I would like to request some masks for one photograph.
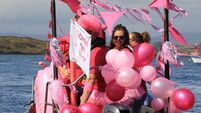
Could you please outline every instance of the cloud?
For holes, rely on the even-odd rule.
[[[48,22],[50,19],[50,14],[49,10],[50,4],[50,0],[1,0],[0,3],[0,23],[1,27],[0,29],[0,33],[5,33],[38,34],[46,34],[49,29],[48,28]],[[184,17],[181,19],[174,20],[173,24],[174,24],[177,29],[182,32],[200,32],[201,26],[201,24],[198,24],[201,18],[200,8],[201,0],[173,0],[174,4],[175,3],[179,6],[184,9],[186,9],[190,16]],[[57,19],[64,32],[67,33],[69,32],[70,23],[70,19],[74,17],[74,15],[66,4],[63,3],[58,0],[56,0],[57,4]],[[126,7],[131,8],[139,8],[145,6],[147,6],[151,0],[111,0],[112,2],[110,3],[114,3],[126,8]],[[130,31],[149,31],[152,33],[156,34],[157,32],[153,30],[150,26],[139,23],[134,21],[134,23],[128,24],[126,23],[130,23],[127,19],[123,18],[116,22],[118,23],[122,23],[127,26]],[[155,20],[157,19],[153,18],[155,22]],[[161,22],[160,25],[161,27]],[[59,34],[59,29],[58,32]]]

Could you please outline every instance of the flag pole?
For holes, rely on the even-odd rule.
[[[164,23],[164,35],[165,39],[164,42],[169,41],[169,27],[168,29],[169,25],[169,10],[165,8],[164,11],[165,16]],[[169,72],[169,63],[168,60],[166,64],[165,62],[165,78],[170,79]],[[169,5],[169,0],[167,0],[167,1]]]
[[[55,0],[52,0],[51,3],[52,9],[51,7],[52,15],[51,14],[52,21],[52,37],[57,37],[56,24],[56,7]],[[56,65],[53,65],[54,81],[56,79],[58,79],[58,67],[57,69]]]
[[[169,41],[169,11],[166,7],[164,10],[165,19],[164,20],[164,42]],[[168,60],[165,64],[165,79],[166,77],[169,81],[170,78],[169,71],[169,62]],[[169,106],[168,108],[169,104],[169,97],[167,100],[167,104],[166,108],[165,113],[168,113]],[[169,0],[167,0],[167,4],[169,5]]]

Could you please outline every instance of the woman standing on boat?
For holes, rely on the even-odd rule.
[[[142,34],[143,41],[147,43],[150,43],[151,41],[150,34],[146,31],[145,30]]]
[[[102,66],[106,64],[105,58],[106,52],[107,54],[108,49],[105,45],[106,43],[105,38],[105,34],[104,29],[101,24],[98,20],[94,15],[83,15],[79,18],[78,22],[88,33],[92,35],[91,45],[90,62],[90,66],[91,68],[89,77],[87,78],[85,82],[84,89],[83,93],[80,99],[81,103],[79,104],[83,104],[87,102],[97,104],[95,105],[99,106],[101,109],[105,103],[104,96],[106,85],[105,81],[101,74],[101,72],[98,67],[98,66]]]
[[[131,32],[129,35],[129,45],[133,48],[137,45],[143,43],[144,42],[142,36],[139,32]]]
[[[138,35],[136,36],[138,40],[137,43],[142,43],[143,41],[141,34],[136,32],[136,33],[134,32],[130,34],[130,38],[129,35],[129,33],[126,27],[120,24],[119,24],[117,25],[116,25],[113,31],[111,40],[110,45],[111,49],[115,49],[128,51],[132,52],[133,50],[132,44],[130,46],[129,44],[129,39],[132,39],[133,37],[133,35]],[[132,94],[128,94],[126,93],[122,100],[123,100],[123,101],[119,100],[122,102],[123,102],[125,97],[126,98],[128,98],[125,96],[129,95],[129,98],[132,98],[132,99],[133,100],[129,100],[130,101],[129,106],[132,107],[134,113],[139,113],[142,105],[143,105],[146,98],[147,90],[145,83],[146,82],[142,82],[140,86],[136,89],[126,89],[128,90],[134,90],[130,92],[134,92],[136,93],[133,93],[133,98],[131,96]],[[135,94],[139,94],[140,97],[136,98],[135,99],[136,95]],[[133,42],[130,42],[131,43]],[[131,91],[128,91],[129,92]]]
[[[129,33],[126,27],[121,24],[117,24],[119,25],[116,25],[112,33],[112,35],[110,43],[110,48],[113,49],[119,49],[117,50],[125,49],[130,50],[129,43]]]

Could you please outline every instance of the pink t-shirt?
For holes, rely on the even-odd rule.
[[[102,47],[96,47],[92,50],[90,56],[91,54],[90,58],[91,56],[90,60],[91,58],[90,62],[90,66],[91,68],[97,66],[102,66],[106,64],[106,62],[105,57],[108,50],[108,48],[104,46],[100,46]],[[90,72],[90,74],[94,74],[95,75],[97,80],[96,81],[94,86],[94,90],[95,89],[99,91],[105,91],[106,85],[106,83],[104,79],[101,74],[101,70],[100,72],[99,68],[94,68],[96,69],[91,69]]]

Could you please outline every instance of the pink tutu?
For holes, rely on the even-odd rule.
[[[132,103],[136,100],[140,99],[146,92],[145,90],[144,92],[144,89],[140,87],[136,88],[138,89],[127,89],[123,98],[117,102],[125,105],[128,105]]]
[[[101,105],[102,106],[106,104],[105,97],[105,92],[101,92],[97,90],[93,90],[87,102],[89,103],[93,103],[97,105]]]

